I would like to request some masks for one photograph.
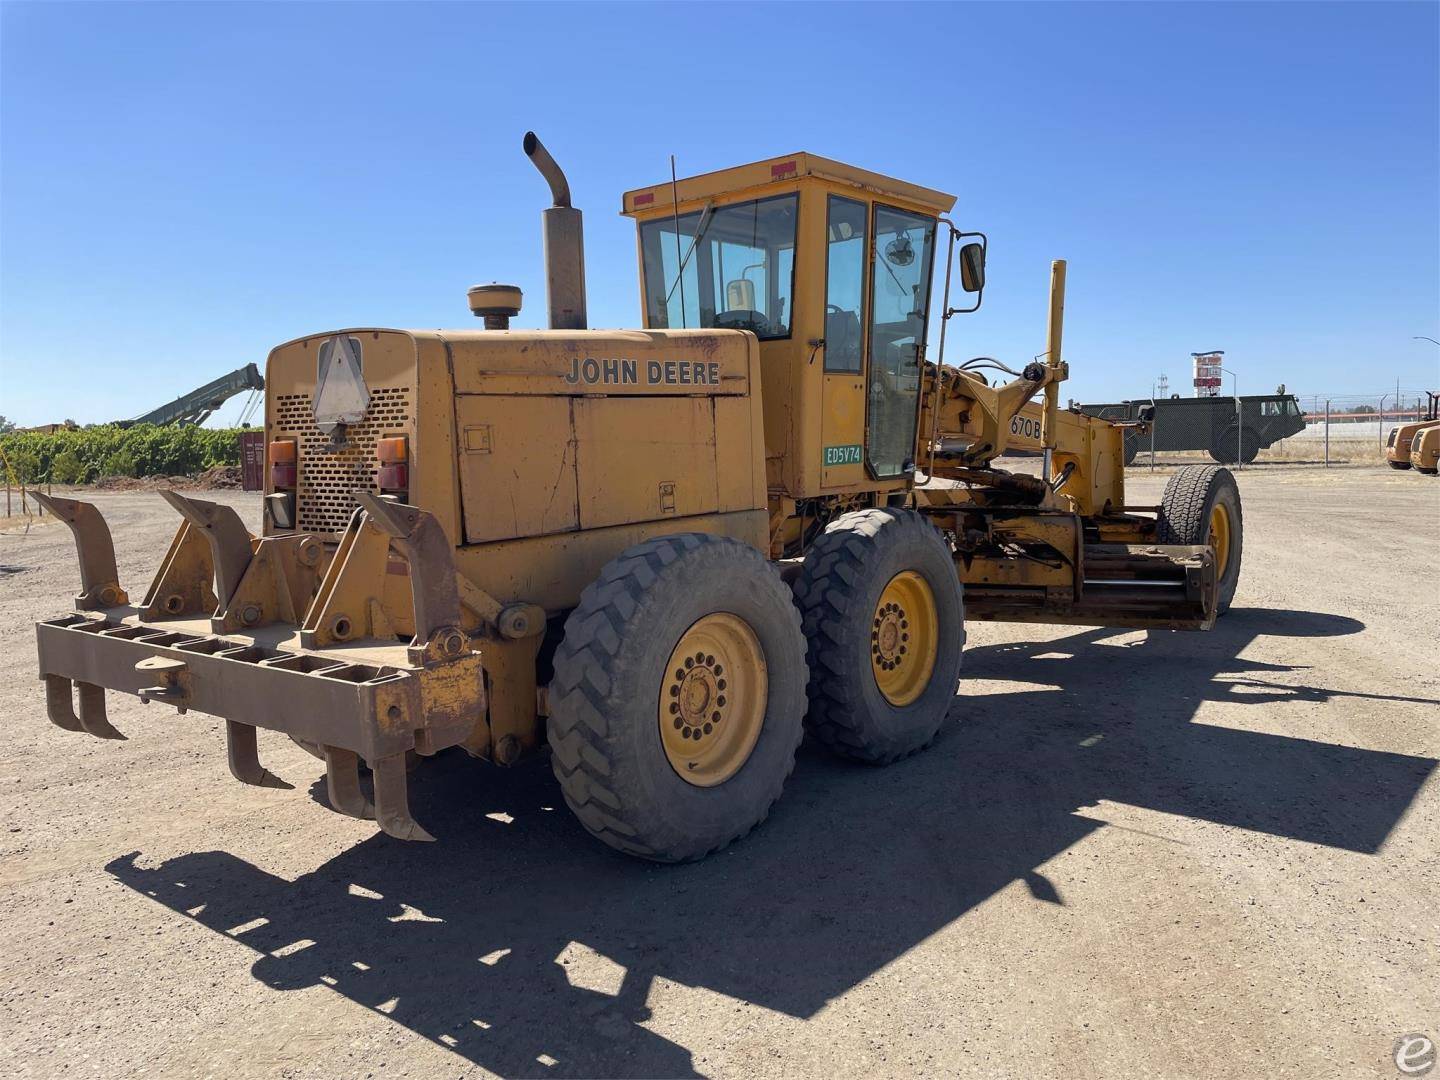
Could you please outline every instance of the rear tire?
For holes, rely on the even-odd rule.
[[[1397,460],[1386,460],[1389,467],[1396,470],[1405,470],[1411,468],[1411,464],[1409,461]]]
[[[807,554],[795,590],[810,651],[809,730],[828,748],[845,757],[876,764],[890,763],[922,749],[934,739],[955,699],[965,637],[961,583],[949,547],[936,529],[914,511],[885,508],[848,513],[834,521]]]
[[[1171,476],[1162,495],[1157,537],[1161,544],[1210,545],[1216,549],[1218,585],[1217,615],[1229,610],[1238,585],[1243,551],[1243,519],[1238,487],[1230,470],[1216,466],[1186,466]]]
[[[1248,464],[1254,461],[1260,449],[1258,436],[1247,428],[1239,437],[1238,446],[1236,433],[1232,431],[1222,434],[1216,441],[1209,452],[1213,460],[1224,465],[1234,464],[1238,461],[1244,464]]]
[[[675,862],[700,858],[744,835],[765,819],[792,769],[803,726],[806,656],[799,616],[779,574],[757,550],[735,539],[691,533],[658,538],[632,547],[608,564],[569,617],[555,657],[547,733],[553,768],[570,809],[590,833],[620,851],[656,861]]]

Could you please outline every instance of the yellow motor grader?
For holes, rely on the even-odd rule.
[[[408,811],[407,766],[452,746],[507,767],[548,746],[564,798],[587,830],[619,850],[664,862],[700,857],[762,822],[790,773],[803,731],[850,759],[883,764],[917,751],[936,737],[956,694],[968,618],[1207,630],[1235,595],[1243,540],[1239,493],[1228,470],[1206,466],[1176,472],[1159,507],[1126,501],[1122,440],[1126,426],[1059,407],[1065,263],[1054,263],[1045,353],[1017,370],[990,359],[944,364],[948,321],[980,305],[987,239],[951,224],[952,196],[803,152],[626,192],[621,210],[637,222],[643,330],[587,330],[581,220],[562,172],[532,132],[523,147],[550,185],[554,205],[543,212],[549,329],[509,329],[522,300],[513,286],[475,286],[468,301],[483,330],[329,330],[277,346],[266,364],[267,482],[260,535],[251,535],[232,507],[168,491],[182,522],[148,590],[134,598],[120,585],[108,527],[90,503],[46,499],[77,538],[82,584],[72,612],[36,626],[50,719],[67,730],[120,739],[106,714],[106,690],[224,718],[231,773],[248,784],[280,784],[258,761],[256,728],[283,732],[324,760],[330,804],[402,838],[431,839]],[[998,467],[1007,451],[1029,453],[1030,472]],[[949,306],[955,268],[968,307]],[[939,355],[927,359],[927,338],[938,320]]]
[[[1428,404],[1423,419],[1399,425],[1392,429],[1388,438],[1385,454],[1388,465],[1393,469],[1402,470],[1414,467],[1420,472],[1434,472],[1437,453],[1440,449],[1440,393],[1427,391]]]
[[[1412,437],[1409,463],[1418,473],[1434,475],[1440,470],[1440,425],[1434,425],[1415,432]]]

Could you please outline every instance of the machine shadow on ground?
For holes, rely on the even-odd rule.
[[[1044,643],[991,645],[967,651],[966,677],[1036,683],[1033,693],[960,696],[951,723],[930,750],[886,770],[844,764],[806,745],[782,803],[754,836],[700,864],[660,868],[613,855],[588,837],[566,811],[545,761],[511,771],[487,769],[452,754],[427,764],[411,784],[416,816],[442,839],[438,844],[405,844],[378,834],[291,882],[224,852],[196,852],[144,870],[142,852],[115,859],[107,868],[119,881],[221,933],[263,920],[237,939],[260,952],[253,975],[276,991],[322,984],[488,1069],[506,1076],[696,1076],[691,1048],[646,1029],[647,997],[654,978],[699,986],[803,1019],[1013,881],[1025,881],[1038,902],[1063,902],[1037,868],[1105,823],[1074,812],[1103,798],[1361,853],[1377,852],[1437,763],[1433,760],[1191,723],[1201,702],[1220,699],[1260,706],[1286,700],[1327,701],[1335,691],[1268,679],[1288,669],[1237,658],[1255,636],[1339,636],[1364,629],[1352,619],[1302,612],[1235,610],[1210,634],[1085,630]],[[573,986],[565,962],[579,945],[591,961]],[[612,976],[587,986],[596,969]]]

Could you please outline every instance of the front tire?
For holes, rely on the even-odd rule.
[[[803,727],[807,665],[799,616],[780,576],[757,550],[735,539],[692,533],[658,538],[632,547],[608,564],[569,617],[555,658],[547,732],[553,768],[568,805],[586,829],[611,847],[644,858],[671,863],[699,858],[739,838],[764,820],[792,770]]]
[[[1259,440],[1255,433],[1246,428],[1238,437],[1234,431],[1227,432],[1218,438],[1210,451],[1210,455],[1217,463],[1227,465],[1236,463],[1249,464],[1255,460],[1260,450]]]
[[[795,590],[810,651],[809,729],[821,743],[842,756],[878,765],[910,755],[932,742],[955,699],[965,637],[961,583],[949,548],[937,530],[915,511],[886,508],[852,512],[835,520],[807,554]]]
[[[1232,472],[1217,466],[1188,466],[1171,475],[1163,494],[1158,524],[1158,539],[1161,544],[1206,545],[1214,548],[1217,566],[1217,616],[1229,610],[1238,585],[1243,550],[1243,519],[1238,488]]]

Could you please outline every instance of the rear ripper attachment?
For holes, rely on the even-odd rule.
[[[105,690],[225,718],[229,766],[236,779],[256,786],[289,787],[260,765],[255,728],[275,730],[321,749],[332,807],[354,817],[374,819],[386,833],[404,839],[434,839],[409,814],[406,769],[407,751],[428,755],[462,742],[486,709],[480,660],[463,629],[453,556],[442,529],[430,513],[374,494],[355,492],[359,508],[333,554],[317,537],[304,533],[258,538],[251,536],[232,507],[170,492],[161,493],[184,518],[143,601],[133,605],[119,583],[111,533],[92,503],[36,495],[74,533],[82,575],[73,613],[37,624],[39,666],[51,721],[66,730],[123,740],[106,715]],[[415,636],[408,645],[395,639],[380,609],[386,563],[393,547],[406,562],[413,599]],[[373,771],[373,804],[360,787],[359,766],[362,758]]]

